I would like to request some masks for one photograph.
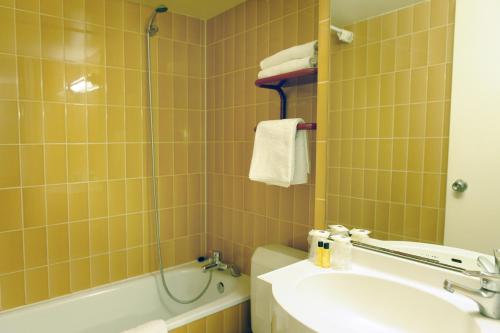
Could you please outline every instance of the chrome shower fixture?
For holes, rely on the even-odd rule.
[[[146,31],[150,37],[154,36],[159,30],[159,29],[156,23],[156,15],[159,13],[164,13],[168,11],[168,8],[164,5],[158,5],[160,6],[156,7],[150,17]]]

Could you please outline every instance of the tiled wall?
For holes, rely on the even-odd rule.
[[[170,331],[172,333],[251,333],[250,324],[250,302],[247,301],[211,315]]]
[[[454,0],[432,0],[354,24],[345,28],[354,31],[355,37],[353,44],[340,44],[335,37],[332,41],[330,65],[330,88],[327,201],[327,223],[339,223],[352,227],[359,227],[374,230],[374,237],[385,239],[399,239],[439,243],[443,240],[445,196],[445,186],[447,167],[452,51],[454,24]]]
[[[157,269],[150,196],[150,166],[147,119],[145,38],[144,27],[151,10],[134,2],[119,0],[53,0],[31,1],[1,0],[0,7],[0,165],[0,308],[6,309],[84,289]],[[204,170],[205,30],[203,21],[168,13],[159,16],[160,31],[153,43],[154,101],[159,147],[159,182],[163,248],[167,265],[182,263],[204,252]]]
[[[226,261],[237,263],[248,274],[250,270],[250,258],[255,248],[267,243],[280,243],[303,249],[307,247],[306,236],[313,223],[314,205],[314,174],[310,178],[309,184],[296,186],[286,189],[250,181],[248,175],[254,140],[254,128],[260,120],[279,119],[279,98],[276,92],[254,87],[254,82],[257,76],[260,60],[284,48],[317,39],[318,2],[314,0],[250,0],[206,22],[207,24],[207,185],[208,189],[207,242],[208,249],[220,249]],[[316,82],[302,82],[286,89],[289,103],[288,109],[289,117],[301,117],[308,122],[315,121],[316,107]],[[309,132],[311,171],[315,171],[315,132]]]

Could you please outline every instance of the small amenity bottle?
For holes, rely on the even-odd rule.
[[[323,244],[323,241],[318,241],[315,254],[315,265],[321,267],[322,265]]]
[[[323,247],[322,255],[321,266],[324,268],[330,268],[330,243],[328,242],[324,242]]]

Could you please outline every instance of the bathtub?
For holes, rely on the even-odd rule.
[[[0,333],[9,333],[117,333],[154,319],[164,319],[170,331],[171,330],[248,300],[250,293],[250,278],[245,275],[235,278],[227,272],[213,271],[213,279],[206,293],[196,303],[185,305],[176,303],[168,297],[162,287],[159,273],[153,273],[125,280],[65,296],[11,310],[0,312]],[[209,273],[202,273],[200,263],[191,262],[165,270],[166,278],[169,288],[174,295],[182,299],[193,298],[205,285],[209,277]]]

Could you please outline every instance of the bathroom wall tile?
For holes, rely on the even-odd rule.
[[[23,186],[40,185],[44,184],[44,147],[41,145],[26,145],[21,147],[20,153],[21,161],[21,168],[22,172],[21,174],[22,178],[21,178]]]
[[[4,232],[0,233],[0,274],[18,271],[23,269],[23,259],[24,257],[23,252],[23,248],[22,231],[11,231],[9,232]]]
[[[88,180],[88,165],[87,144],[68,144],[67,147],[68,181],[71,182],[79,182]]]
[[[67,189],[67,185],[53,185],[51,186],[47,186],[46,190],[47,210],[47,224],[56,224],[66,222],[68,218],[68,208]]]
[[[90,288],[91,287],[90,278],[90,262],[89,258],[84,258],[86,259],[81,259],[70,262],[70,285],[72,291],[77,291]]]
[[[2,213],[3,218],[0,227],[0,231],[4,231],[20,229],[22,225],[21,216],[21,191],[18,189],[2,189],[0,192],[0,210]]]
[[[109,283],[109,255],[101,255],[97,256],[91,257],[91,263],[90,261],[91,269],[91,285],[94,286],[103,285],[101,284]]]
[[[19,141],[19,116],[17,103],[13,101],[0,101],[0,144],[17,144]]]
[[[46,227],[41,228],[29,229],[24,232],[24,242],[25,260],[25,264],[26,268],[38,267],[39,266],[46,265],[47,261],[47,250]]]
[[[78,221],[83,220],[88,218],[88,184],[84,183],[77,184],[69,184],[68,187],[69,214],[69,221]]]
[[[23,188],[22,192],[23,210],[23,223],[24,227],[29,227],[42,226],[46,224],[46,200],[45,191],[44,187],[40,186],[41,187],[35,187]],[[21,207],[15,207],[17,208],[21,211]]]
[[[0,20],[1,28],[3,32],[3,37],[0,43],[0,51],[6,53],[15,53],[15,41],[16,37],[15,28],[15,10],[8,8],[0,8]]]
[[[0,282],[2,286],[2,293],[1,297],[2,305],[5,309],[17,307],[25,304],[25,275],[24,270],[20,272],[13,273],[0,276]]]
[[[43,95],[45,101],[58,102],[64,102],[66,94],[65,93],[65,67],[63,63],[47,60],[42,60],[42,73]]]
[[[45,157],[46,179],[47,184],[58,184],[66,182],[67,177],[66,176],[67,161],[66,146],[64,145],[52,145],[50,144],[45,146]]]
[[[0,71],[2,79],[0,85],[0,98],[5,99],[17,99],[17,91],[16,64],[16,58],[13,56],[5,54],[1,54],[0,57]]]
[[[64,60],[64,28],[63,19],[54,17],[42,15],[41,18],[41,37],[42,57],[45,58],[55,60]]]
[[[0,148],[0,163],[4,166],[0,175],[0,187],[13,187],[21,185],[21,176],[19,168],[19,157],[20,153],[19,151],[19,147],[13,146],[5,146],[1,145]]]
[[[83,22],[76,21],[70,20],[64,20],[64,40],[65,60],[72,62],[83,63],[85,60],[85,36],[86,38],[85,23]],[[70,0],[64,0],[67,2],[71,2]],[[81,1],[79,0],[74,3]],[[64,6],[66,13],[66,5],[65,8]]]
[[[114,281],[126,278],[127,276],[126,271],[127,273],[127,269],[126,252],[124,251],[120,251],[118,252],[114,252],[110,254],[110,281]]]
[[[53,297],[69,293],[70,291],[70,272],[69,263],[65,262],[66,263],[55,264],[49,266],[49,270],[50,278],[49,283],[50,297]]]
[[[63,5],[63,1],[61,0],[40,0],[40,9],[41,13],[42,13],[55,16],[62,16],[63,11],[62,7]]]
[[[16,11],[16,43],[17,53],[20,55],[36,57],[40,57],[41,52],[40,47],[40,17],[34,13],[22,11]]]

